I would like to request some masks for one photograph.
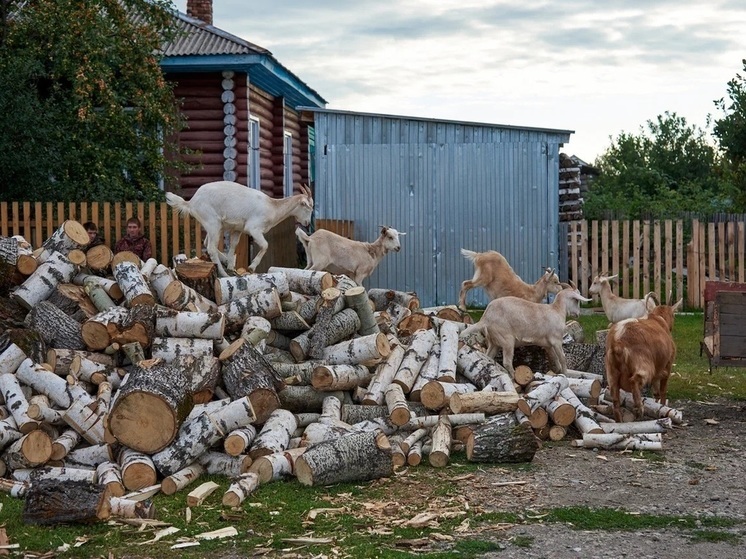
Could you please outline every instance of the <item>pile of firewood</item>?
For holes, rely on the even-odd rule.
[[[0,338],[0,445],[0,489],[26,499],[24,517],[28,523],[54,523],[120,516],[153,516],[149,502],[125,497],[126,491],[161,491],[169,495],[185,488],[205,473],[224,475],[232,480],[222,504],[238,507],[259,484],[292,476],[308,486],[367,480],[391,475],[395,467],[418,464],[425,456],[433,467],[447,466],[452,451],[463,449],[468,460],[479,462],[530,462],[543,439],[562,440],[571,426],[584,436],[579,444],[619,448],[649,448],[601,414],[601,376],[589,371],[602,366],[603,347],[569,340],[565,347],[570,369],[567,376],[550,374],[543,350],[528,347],[516,353],[516,379],[471,343],[464,343],[459,334],[472,318],[454,307],[422,309],[415,294],[381,289],[366,290],[345,276],[290,268],[272,268],[266,273],[217,278],[214,263],[179,258],[172,268],[129,254],[98,250],[91,260],[83,250],[88,239],[80,224],[68,220],[36,251],[20,238],[0,238],[0,286],[9,286],[9,297],[0,308],[5,331]],[[195,504],[216,488],[208,483],[189,493]],[[659,408],[650,410],[658,418],[670,412]],[[671,425],[658,420],[657,430]]]

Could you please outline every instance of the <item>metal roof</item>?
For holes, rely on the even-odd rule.
[[[248,72],[251,82],[273,95],[285,97],[292,108],[303,105],[310,105],[317,108],[326,104],[326,100],[277,60],[270,51],[209,24],[180,12],[176,12],[176,37],[171,41],[163,45],[160,53],[163,57],[160,66],[167,72],[201,72],[231,70]]]

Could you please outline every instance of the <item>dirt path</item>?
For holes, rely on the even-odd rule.
[[[568,439],[545,447],[536,454],[531,472],[497,469],[479,475],[468,495],[469,503],[486,511],[520,511],[528,513],[559,507],[619,508],[632,513],[698,517],[719,516],[744,521],[736,526],[725,530],[740,537],[740,543],[694,543],[687,531],[673,529],[632,532],[614,531],[579,531],[562,524],[527,524],[514,527],[498,536],[504,551],[484,555],[497,558],[550,557],[554,559],[582,557],[652,557],[659,559],[746,557],[746,404],[732,401],[702,402],[674,401],[673,406],[683,411],[685,423],[664,436],[664,450],[660,460],[642,458],[639,452],[598,451],[571,447]],[[526,485],[505,487],[496,484],[512,480],[526,481]]]

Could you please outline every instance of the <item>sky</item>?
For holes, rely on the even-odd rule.
[[[269,50],[276,59],[326,100],[329,109],[575,131],[561,151],[592,163],[622,133],[639,134],[647,122],[668,111],[685,118],[689,124],[707,130],[707,116],[722,117],[713,100],[727,98],[727,83],[743,73],[746,54],[746,3],[742,0],[552,0],[361,0],[303,1],[289,0],[214,0],[213,25]],[[176,0],[175,7],[185,13],[187,0]]]

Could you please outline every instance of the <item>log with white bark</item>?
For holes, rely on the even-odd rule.
[[[625,423],[604,423],[600,424],[601,429],[606,433],[640,434],[649,433],[663,433],[672,429],[673,425],[671,418],[667,417],[665,418],[655,419]]]
[[[436,342],[433,346],[427,358],[423,364],[417,377],[408,395],[409,400],[413,402],[421,402],[421,392],[423,387],[429,382],[438,379],[440,354],[440,343]]]
[[[154,453],[163,449],[173,441],[182,423],[191,410],[193,403],[191,395],[191,383],[182,370],[159,359],[143,360],[135,365],[127,375],[112,400],[108,417],[108,427],[113,436],[121,443],[133,449],[146,453]]]
[[[187,311],[214,312],[219,310],[218,305],[181,281],[177,279],[169,283],[163,291],[163,304],[170,308],[180,311]]]
[[[401,426],[406,424],[411,419],[411,413],[404,394],[400,385],[392,382],[387,388],[384,393],[385,402],[389,412],[388,418],[394,425]]]
[[[43,366],[35,363],[30,359],[25,359],[15,372],[19,381],[27,385],[37,392],[45,395],[59,408],[66,409],[70,407],[74,401],[80,399],[84,403],[89,403],[94,399],[77,384],[73,385],[68,384],[66,380],[48,370]]]
[[[399,335],[403,337],[412,335],[416,331],[434,329],[434,319],[431,317],[418,312],[413,312],[411,315],[404,318],[397,324]]]
[[[410,392],[421,369],[437,339],[436,335],[433,330],[419,330],[412,335],[411,342],[404,355],[392,382],[400,385],[405,394]]]
[[[62,416],[64,421],[84,438],[89,444],[100,444],[106,442],[105,421],[108,412],[107,408],[98,405],[98,400],[94,400],[86,404],[80,400],[76,400],[72,405],[65,410]]]
[[[346,303],[349,308],[355,311],[359,318],[360,322],[360,326],[358,332],[361,336],[365,336],[378,333],[380,332],[374,314],[371,302],[364,287],[362,286],[357,286],[346,290],[344,297]]]
[[[224,495],[221,503],[225,506],[237,507],[253,492],[258,488],[260,482],[257,474],[252,471],[242,475],[233,481]]]
[[[227,434],[223,442],[223,447],[226,453],[232,456],[238,456],[247,452],[257,435],[256,428],[252,425],[248,425],[248,426],[236,429]]]
[[[383,418],[388,418],[389,414],[389,409],[387,405],[375,405],[349,404],[343,403],[340,410],[340,419],[344,422],[353,425],[363,422]],[[421,403],[408,401],[407,404],[410,411],[416,417],[424,416],[430,413]]]
[[[407,455],[414,444],[418,441],[420,441],[429,435],[431,429],[425,428],[420,428],[413,431],[402,440],[399,445],[402,452]]]
[[[646,397],[642,397],[643,409],[643,413],[646,417],[655,419],[669,417],[673,423],[679,425],[683,423],[683,415],[681,411],[654,400],[654,398]],[[632,394],[620,389],[620,404],[629,410],[634,410],[634,400]],[[608,389],[603,393],[601,398],[608,401],[612,400],[608,393]]]
[[[506,370],[501,366],[481,352],[466,344],[459,349],[458,356],[458,370],[462,374],[479,389],[481,390],[488,386],[493,379],[502,373],[508,374]]]
[[[230,478],[237,477],[249,471],[250,467],[253,462],[250,456],[246,455],[233,456],[223,453],[215,451],[208,451],[199,456],[198,463],[204,467],[207,474],[212,475],[221,475]]]
[[[262,427],[252,442],[248,454],[253,459],[287,449],[290,439],[297,426],[295,415],[288,410],[280,409],[276,409],[271,413]]]
[[[387,436],[380,432],[366,432],[364,433],[352,433],[311,447],[298,458],[295,465],[295,473],[298,480],[304,485],[311,486],[328,485],[336,483],[366,481],[391,476],[393,472],[393,463],[391,457],[391,448]]]
[[[469,383],[443,382],[439,380],[430,380],[422,387],[419,398],[421,402],[430,410],[439,410],[448,406],[451,398],[456,395],[476,392],[476,388],[473,384]]]
[[[74,250],[79,250],[85,247],[90,241],[86,230],[78,221],[72,220],[65,220],[52,235],[45,240],[36,258],[41,263],[45,262],[52,257],[55,252],[65,255]]]
[[[190,380],[190,390],[192,394],[192,399],[194,404],[199,404],[209,402],[213,397],[220,381],[220,362],[218,358],[213,355],[205,355],[197,357],[190,355],[177,355],[173,360],[171,364],[175,367],[181,369]]]
[[[345,309],[331,316],[328,322],[315,324],[308,330],[294,337],[290,342],[289,347],[290,351],[297,362],[305,360],[309,355],[313,356],[312,351],[312,340],[316,340],[318,344],[316,356],[322,356],[324,349],[351,337],[359,330],[360,322],[358,315],[353,309]]]
[[[92,352],[81,350],[72,350],[55,348],[47,349],[45,362],[51,366],[54,373],[62,377],[66,377],[70,372],[70,367],[75,358],[80,357],[111,367],[115,364],[112,356],[104,353]]]
[[[293,472],[293,464],[286,451],[282,451],[276,453],[265,455],[257,458],[251,465],[250,471],[258,475],[260,483],[267,483],[273,481],[277,481],[289,477]]]
[[[570,377],[568,377],[569,388],[580,398],[597,401],[600,395],[602,387],[602,383],[596,379],[581,379]]]
[[[584,380],[596,380],[602,384],[604,383],[604,379],[603,375],[592,373],[593,372],[580,371],[568,368],[565,374],[568,378],[568,379],[572,378]]]
[[[415,442],[411,447],[407,453],[407,464],[410,466],[418,466],[422,461],[423,456],[427,456],[427,452],[425,449],[425,443],[428,442],[428,446],[431,448],[430,438],[426,439],[422,439]]]
[[[174,441],[164,449],[151,456],[157,469],[164,476],[171,475],[192,462],[226,435],[233,430],[255,422],[256,418],[248,396],[229,403],[209,413],[204,411],[190,420],[183,423]]]
[[[463,414],[449,414],[445,415],[453,428],[461,425],[465,425],[482,423],[486,421],[486,417],[484,413],[467,413]],[[421,428],[431,428],[438,424],[441,415],[428,415],[424,416],[413,417],[406,425],[402,426],[402,430],[407,431],[415,430]]]
[[[567,378],[561,375],[551,377],[547,377],[547,380],[529,392],[523,395],[523,398],[518,402],[518,406],[524,414],[530,417],[532,412],[558,395],[561,391],[569,386]]]
[[[31,484],[23,481],[14,481],[2,478],[0,478],[0,492],[5,493],[14,498],[24,498]]]
[[[271,327],[276,330],[288,333],[307,331],[310,327],[307,321],[295,310],[281,310],[280,314],[270,320]]]
[[[88,349],[95,351],[103,350],[115,342],[121,345],[133,342],[139,342],[144,348],[150,346],[153,335],[155,307],[148,305],[137,305],[129,309],[122,306],[113,307],[92,317],[82,325],[82,337]]]
[[[282,386],[282,382],[277,376],[271,366],[257,350],[243,338],[239,338],[220,354],[219,358],[222,364],[222,379],[226,390],[234,400],[248,395],[259,423],[263,423],[273,411],[280,407],[280,400],[277,393],[277,387]]]
[[[7,418],[0,420],[0,451],[23,436],[23,433],[19,430],[15,421],[12,416],[7,417]]]
[[[275,288],[282,300],[287,298],[290,290],[287,278],[284,273],[276,272],[274,273],[251,273],[238,276],[232,276],[216,279],[214,284],[215,302],[219,305],[223,305],[231,301],[268,288]]]
[[[78,446],[67,453],[64,460],[64,465],[73,467],[95,469],[101,464],[114,459],[112,447],[106,443],[86,446]]]
[[[323,290],[335,285],[335,278],[329,273],[324,271],[302,270],[304,269],[272,266],[268,269],[268,273],[272,274],[277,273],[283,273],[287,279],[289,290],[309,295],[320,295]]]
[[[155,336],[152,341],[151,354],[153,358],[160,358],[167,363],[171,363],[179,356],[189,355],[197,359],[214,356],[214,340],[192,337],[167,337]]]
[[[351,433],[360,431],[351,426],[342,422],[330,423],[315,422],[307,426],[304,430],[299,445],[305,447],[310,448],[321,443],[332,440]]]
[[[662,450],[662,438],[660,433],[627,434],[623,433],[610,433],[596,434],[588,433],[583,435],[583,438],[572,441],[571,446],[587,448],[601,448],[611,450]]]
[[[515,411],[518,407],[519,396],[516,392],[508,391],[493,391],[486,390],[467,393],[456,393],[451,396],[449,402],[449,407],[454,414],[481,412],[487,415],[493,415],[511,412]]]
[[[157,475],[154,463],[148,455],[129,448],[122,448],[118,455],[117,461],[120,467],[122,483],[127,490],[133,491],[154,485],[157,480]]]
[[[65,430],[57,437],[52,441],[52,453],[49,459],[56,461],[61,461],[79,444],[83,437],[78,432],[71,428]]]
[[[112,496],[109,498],[111,510],[110,509],[111,516],[130,519],[155,519],[155,505],[149,500],[141,501]]]
[[[24,505],[23,520],[26,524],[43,525],[50,525],[79,522],[89,523],[107,519],[110,515],[109,495],[105,487],[81,481],[68,481],[53,479],[44,479],[32,484],[27,492]]]
[[[273,288],[268,288],[231,301],[218,307],[218,311],[224,314],[226,318],[226,332],[232,332],[239,331],[248,316],[256,315],[270,320],[282,314],[281,303],[277,290]]]
[[[18,430],[24,435],[38,428],[39,428],[39,421],[32,418],[28,415],[28,410],[29,404],[21,388],[21,386],[16,375],[8,372],[9,373],[0,373],[0,395],[3,399],[14,420]]]
[[[387,289],[377,288],[372,288],[368,290],[368,296],[373,302],[376,311],[384,310],[392,301],[407,308],[413,310],[420,308],[420,302],[416,294],[411,292],[405,292]]]
[[[539,429],[534,430],[536,436],[542,440],[559,441],[565,438],[567,431],[566,427],[549,422]]]
[[[32,468],[45,463],[50,460],[52,451],[52,440],[46,432],[37,429],[28,433],[16,440],[6,447],[1,456],[2,459],[8,469],[13,470],[23,468]]]
[[[569,387],[560,391],[560,395],[570,404],[575,407],[575,412],[574,425],[581,434],[590,433],[598,433],[603,432],[596,419],[596,413],[585,405]]]
[[[84,288],[70,283],[61,283],[57,287],[50,295],[46,301],[50,303],[78,322],[85,320],[99,312],[89,297]]]
[[[266,349],[266,341],[272,329],[271,322],[262,317],[256,316],[251,316],[246,319],[241,330],[240,336],[249,342],[260,353],[264,354]]]
[[[219,340],[223,338],[225,327],[225,319],[223,315],[217,312],[200,312],[178,311],[164,307],[157,307],[155,315],[155,328],[154,333],[159,336],[176,338],[180,337]]]
[[[120,371],[122,370],[88,358],[83,355],[78,355],[74,357],[70,367],[70,374],[76,381],[80,380],[94,384],[99,385],[104,382],[109,382],[116,390],[119,386],[121,380]]]
[[[341,422],[341,409],[342,403],[340,399],[334,396],[329,396],[323,399],[322,409],[318,419],[320,423],[335,424]]]
[[[171,475],[164,478],[161,483],[161,491],[166,495],[171,495],[187,487],[205,473],[205,468],[197,462],[194,462]]]
[[[148,284],[137,265],[128,261],[123,261],[113,266],[113,275],[123,292],[125,300],[129,306],[142,305],[155,305],[155,298]]]
[[[451,321],[445,321],[441,326],[439,330],[440,354],[438,380],[445,382],[455,382],[458,358],[459,332],[459,328],[458,323]]]
[[[102,277],[85,273],[79,273],[73,277],[72,282],[76,285],[86,287],[86,284],[90,282],[101,286],[113,301],[121,301],[123,298],[123,293],[120,286],[118,284],[113,278],[106,277]]]
[[[0,373],[14,373],[20,365],[27,357],[27,356],[23,350],[13,342],[9,342],[5,348],[0,353]]]
[[[151,273],[148,279],[151,289],[160,304],[165,305],[165,292],[167,287],[174,281],[178,279],[172,269],[162,264],[158,264]]]
[[[122,478],[121,467],[117,462],[111,461],[107,461],[98,465],[95,471],[97,482],[106,487],[110,495],[120,497],[125,494],[125,489]]]
[[[82,334],[81,324],[48,301],[41,301],[34,306],[25,318],[25,325],[29,328],[37,331],[48,346],[64,349],[82,350],[86,347]]]
[[[323,354],[322,360],[329,364],[358,364],[382,359],[387,357],[391,353],[391,348],[387,336],[381,333],[363,336],[345,341],[326,347]]]
[[[360,365],[339,364],[341,365],[319,365],[312,370],[311,383],[314,388],[324,391],[351,390],[359,386],[367,386],[373,376],[367,366]]]
[[[98,478],[96,470],[66,467],[40,466],[41,467],[18,469],[14,470],[12,474],[12,478],[17,481],[32,484],[42,480],[52,479],[62,481],[81,481],[89,483],[98,483]]]
[[[452,437],[451,425],[446,415],[443,415],[436,426],[433,429],[431,434],[432,444],[430,452],[428,454],[429,463],[434,467],[443,467],[447,466],[450,459],[450,452]]]
[[[112,262],[112,269],[116,268],[119,264],[123,262],[127,262],[135,265],[138,270],[142,267],[143,263],[142,259],[134,252],[125,250],[115,253]]]
[[[566,427],[572,424],[576,418],[576,408],[571,404],[559,393],[555,398],[544,403],[543,406],[546,410],[552,423],[559,426]]]
[[[511,463],[530,462],[533,458],[540,445],[529,423],[518,422],[513,413],[494,415],[487,421],[474,427],[471,434],[467,439],[466,448],[467,459],[473,462],[502,463]]]

